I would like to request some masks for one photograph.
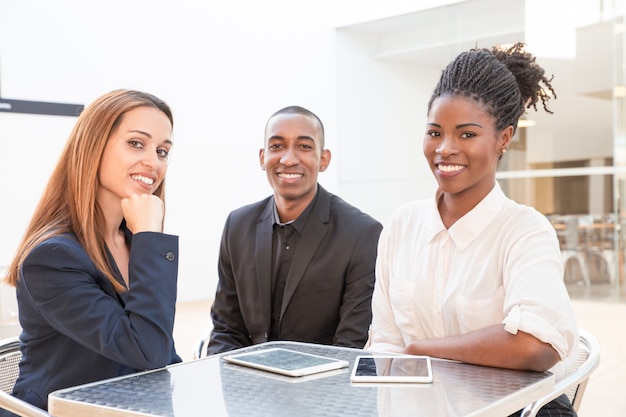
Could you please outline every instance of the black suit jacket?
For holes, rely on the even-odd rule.
[[[129,269],[130,290],[120,294],[116,293],[113,286],[91,260],[73,234],[69,233],[46,240],[31,251],[24,261],[17,287],[19,318],[22,329],[20,339],[23,358],[20,364],[20,374],[13,391],[14,395],[42,409],[47,409],[48,393],[59,389],[149,369],[159,368],[181,360],[174,347],[173,331],[177,285],[178,257],[178,237],[160,233],[145,232],[132,235]]]
[[[371,298],[375,277],[375,264],[378,238],[382,228],[380,223],[318,185],[318,194],[297,246],[286,283],[280,318],[280,339],[363,348],[366,342],[371,318]],[[272,245],[274,198],[269,197],[264,200],[235,210],[228,216],[222,236],[218,269],[219,279],[214,303],[211,310],[213,326],[207,353],[213,354],[268,341],[271,321]]]

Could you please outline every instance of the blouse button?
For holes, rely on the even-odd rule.
[[[175,259],[175,255],[174,252],[170,251],[166,253],[165,257],[167,260],[171,262],[172,261]]]

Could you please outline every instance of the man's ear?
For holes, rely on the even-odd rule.
[[[262,170],[265,170],[264,161],[264,148],[261,148],[259,151],[259,159],[260,165]]]
[[[327,168],[330,163],[332,155],[331,154],[330,150],[326,149],[323,149],[321,153],[320,164],[319,172],[324,172]]]

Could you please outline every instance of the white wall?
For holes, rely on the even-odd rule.
[[[405,61],[374,58],[382,40],[359,23],[461,2],[457,0],[325,0],[313,2],[305,0],[177,0],[111,0],[103,3],[80,0],[0,0],[0,97],[87,104],[102,93],[117,88],[136,88],[154,93],[169,102],[175,113],[175,144],[168,176],[166,231],[180,235],[179,301],[210,298],[215,291],[217,254],[223,223],[230,210],[267,196],[271,191],[257,161],[265,122],[270,113],[286,105],[299,104],[317,113],[325,123],[328,147],[334,153],[330,169],[319,177],[322,184],[384,223],[401,203],[431,195],[436,186],[421,151],[427,101],[444,64],[426,65],[406,57]],[[0,268],[6,266],[75,119],[71,118],[0,113]],[[571,143],[588,144],[584,151],[595,157],[600,148],[586,138],[598,135],[597,125],[586,123],[585,128],[557,117],[544,121],[539,111],[537,127],[529,135],[529,154],[538,162],[549,156],[554,161],[556,149],[571,159],[570,150],[582,151]],[[610,114],[605,105],[590,97],[574,100],[564,93],[554,105],[560,116],[583,104],[589,113]],[[567,60],[547,61],[559,75],[559,83],[576,83]],[[395,31],[401,18],[384,21],[385,30]],[[540,134],[539,126],[548,125],[549,136]],[[564,138],[567,146],[556,146],[555,137]]]
[[[271,192],[257,159],[266,119],[278,108],[296,103],[315,111],[325,123],[328,147],[334,153],[330,169],[319,177],[322,185],[384,222],[398,205],[417,196],[430,195],[434,183],[422,160],[421,144],[426,99],[436,79],[436,73],[415,70],[411,65],[373,61],[360,34],[338,33],[335,28],[343,23],[363,21],[454,2],[449,0],[392,0],[372,7],[356,8],[353,0],[335,1],[276,0],[254,1],[147,0],[92,2],[80,0],[0,0],[0,96],[4,98],[87,104],[105,92],[121,87],[149,91],[168,101],[175,114],[175,144],[168,174],[166,231],[180,236],[179,301],[210,298],[215,291],[217,254],[223,223],[230,210],[265,197]],[[0,194],[2,198],[0,221],[0,269],[8,263],[74,122],[74,118],[0,113]]]
[[[317,113],[325,123],[328,133],[328,146],[332,149],[337,143],[335,59],[334,31],[326,2],[296,2],[284,0],[211,1],[115,0],[104,2],[87,2],[80,0],[0,0],[0,91],[3,98],[79,103],[88,103],[104,92],[117,88],[134,88],[149,91],[166,100],[173,108],[175,116],[175,144],[168,177],[166,229],[180,237],[179,301],[212,297],[215,287],[217,250],[224,220],[230,210],[268,195],[271,191],[258,164],[258,149],[262,146],[264,122],[272,112],[286,105],[299,104]],[[7,263],[74,121],[70,118],[0,113],[0,193],[2,197],[0,231],[3,243],[0,266]],[[330,170],[320,176],[323,186],[337,192],[337,172],[332,164]]]
[[[0,205],[0,272],[6,267],[12,258],[18,241],[30,220],[30,215],[37,203],[63,145],[68,131],[72,128],[75,119],[70,117],[40,116],[24,114],[0,113],[0,194],[2,201]]]
[[[265,197],[271,192],[257,159],[266,119],[278,108],[296,103],[315,111],[325,123],[328,147],[334,153],[330,169],[319,177],[322,185],[384,222],[400,203],[431,193],[434,183],[422,159],[421,144],[426,101],[438,74],[403,64],[372,61],[367,41],[358,34],[338,33],[334,27],[455,2],[450,0],[369,2],[370,7],[360,7],[352,0],[332,1],[278,0],[254,1],[149,0],[90,2],[79,0],[0,0],[0,94],[5,98],[88,104],[100,94],[116,88],[136,88],[159,95],[173,107],[175,118],[175,144],[168,174],[166,231],[180,236],[179,301],[210,298],[215,291],[217,254],[223,223],[230,210]],[[7,265],[75,119],[71,118],[0,113],[0,193],[3,199],[0,227],[0,267]]]
[[[377,43],[375,35],[343,29],[338,32],[338,69],[339,147],[341,154],[339,177],[341,193],[343,197],[385,223],[396,208],[405,202],[432,195],[437,186],[423,155],[422,145],[425,129],[427,103],[441,71],[385,60],[376,60],[371,58]]]

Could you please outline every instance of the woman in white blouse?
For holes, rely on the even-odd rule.
[[[578,329],[564,282],[560,250],[555,231],[547,219],[533,208],[516,203],[505,196],[495,179],[498,163],[509,147],[520,117],[526,109],[541,104],[546,112],[549,98],[556,95],[543,70],[520,42],[509,48],[475,49],[462,53],[445,68],[429,102],[423,151],[439,186],[434,198],[407,204],[396,212],[382,233],[379,244],[373,305],[373,319],[369,344],[369,350],[399,352],[457,360],[469,363],[504,368],[554,372],[558,380],[576,357]],[[545,405],[539,415],[576,415],[565,396]]]

